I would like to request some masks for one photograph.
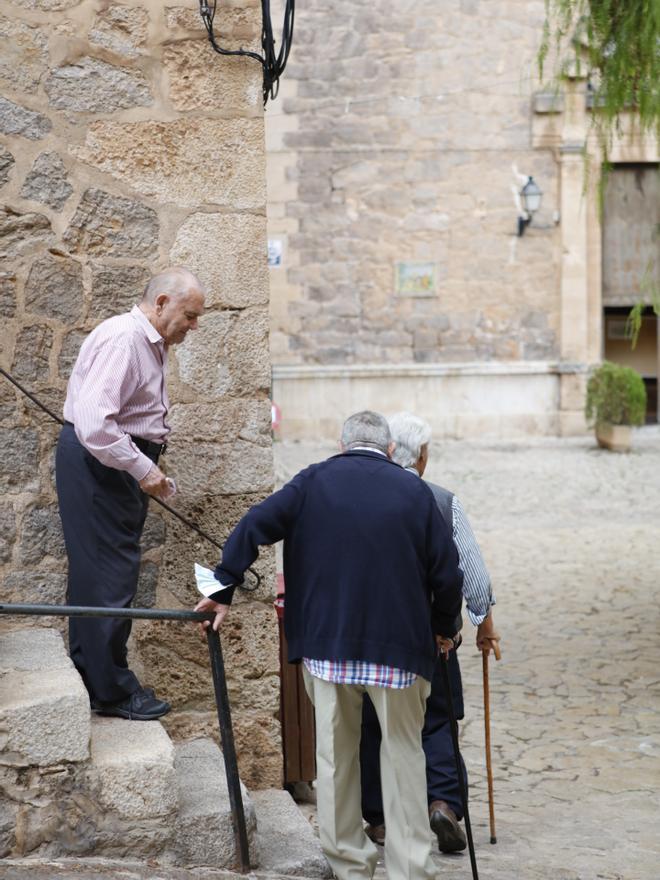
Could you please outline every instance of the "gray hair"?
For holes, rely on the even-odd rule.
[[[392,458],[397,463],[405,468],[414,466],[419,458],[422,446],[428,444],[431,438],[431,427],[425,420],[408,412],[401,412],[394,415],[388,420],[392,438],[396,445]]]
[[[196,276],[189,270],[181,266],[173,266],[153,276],[145,287],[142,301],[152,305],[158,295],[163,294],[173,297],[185,294],[192,289],[197,289],[205,295],[204,287]]]
[[[369,410],[356,413],[347,418],[343,426],[341,436],[341,444],[344,449],[349,449],[358,446],[372,447],[386,453],[391,442],[390,430],[386,418],[378,413]]]

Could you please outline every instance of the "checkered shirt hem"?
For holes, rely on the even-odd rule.
[[[416,674],[394,667],[362,661],[354,661],[350,660],[334,661],[303,658],[305,666],[311,675],[326,681],[338,684],[356,684],[401,689],[411,686],[416,680]]]

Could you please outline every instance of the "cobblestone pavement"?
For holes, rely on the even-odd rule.
[[[480,876],[492,880],[660,880],[660,431],[652,427],[636,433],[634,452],[623,456],[598,450],[591,439],[542,439],[526,445],[447,442],[433,446],[427,477],[455,491],[467,510],[492,575],[496,598],[495,620],[502,636],[503,659],[490,665],[491,711],[497,835],[497,845],[490,846],[483,738],[482,666],[468,621],[460,654],[466,700],[466,721],[462,724],[461,745],[470,773],[472,822]],[[280,480],[305,463],[332,453],[332,448],[303,449],[290,445],[277,449]],[[471,878],[468,854],[436,857],[440,878]]]
[[[469,514],[492,575],[498,602],[494,615],[502,636],[503,660],[490,666],[493,753],[498,844],[490,846],[484,763],[481,664],[469,629],[461,653],[467,715],[460,738],[470,774],[472,819],[481,880],[660,880],[660,432],[654,428],[636,432],[634,452],[623,456],[597,450],[590,439],[545,439],[522,445],[450,442],[433,447],[428,477],[456,491]],[[110,876],[127,880],[189,880],[222,876],[219,872],[100,867],[63,870],[0,866],[2,880],[44,880],[57,877],[97,880]],[[279,481],[335,451],[328,445],[276,444],[276,468]],[[439,879],[471,878],[469,861],[467,855],[436,857]],[[382,865],[376,880],[385,878]]]

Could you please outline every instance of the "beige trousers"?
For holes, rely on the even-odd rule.
[[[425,760],[421,738],[426,702],[431,684],[418,676],[413,686],[401,689],[330,683],[313,676],[304,668],[305,688],[316,709],[317,803],[320,840],[331,867],[339,880],[372,880],[377,860],[377,848],[365,834],[362,821],[359,753],[363,694],[368,693],[376,710],[382,733],[380,756],[383,802],[386,828],[385,863],[389,880],[432,880],[436,873],[431,857],[431,836],[427,806]]]

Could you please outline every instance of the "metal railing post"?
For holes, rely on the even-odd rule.
[[[219,634],[209,626],[206,630],[213,680],[218,718],[221,736],[223,754],[237,850],[240,858],[240,871],[247,874],[250,870],[250,861],[249,848],[241,790],[226,683],[223,657]]]

